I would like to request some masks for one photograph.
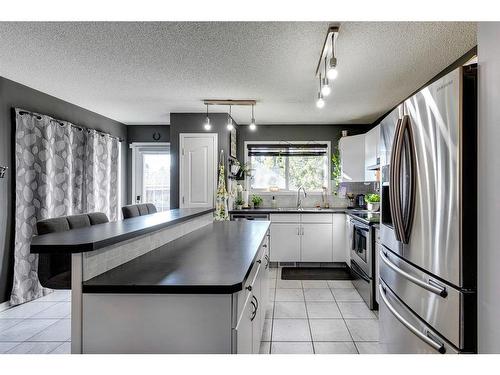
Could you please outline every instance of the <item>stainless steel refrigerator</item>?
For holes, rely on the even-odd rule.
[[[386,353],[455,353],[476,351],[476,115],[477,100],[476,79],[477,65],[469,65],[452,71],[415,94],[392,112],[381,122],[382,206],[380,231],[382,246],[378,253],[380,272],[379,298],[380,344]]]

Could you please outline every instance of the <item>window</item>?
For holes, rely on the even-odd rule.
[[[170,155],[167,153],[147,153],[143,155],[143,192],[144,202],[153,203],[159,211],[169,210],[170,206]]]
[[[296,191],[302,186],[309,192],[321,192],[325,186],[329,190],[330,174],[330,146],[329,142],[306,143],[288,142],[265,142],[255,143],[246,143],[247,159],[251,169],[250,190],[263,192],[268,191],[277,192],[281,191],[285,192]]]
[[[159,143],[150,144],[144,143],[136,144],[132,143],[131,146],[133,153],[132,188],[133,186],[132,203],[153,203],[156,207],[158,211],[164,211],[170,209],[170,155],[169,144]]]

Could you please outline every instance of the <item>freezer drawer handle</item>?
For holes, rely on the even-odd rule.
[[[379,287],[379,291],[383,301],[391,313],[395,316],[397,320],[413,333],[419,338],[426,343],[442,354],[445,354],[446,350],[443,344],[429,337],[429,331],[426,335],[421,332],[404,319],[389,302],[386,296],[386,290],[380,283]]]
[[[448,294],[446,288],[441,286],[431,285],[432,279],[427,283],[417,278],[402,270],[390,261],[387,255],[387,253],[381,250],[380,252],[380,256],[384,263],[395,272],[399,274],[408,280],[421,287],[444,298],[446,298]]]

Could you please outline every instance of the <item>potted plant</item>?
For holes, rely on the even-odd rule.
[[[235,201],[235,205],[237,210],[242,210],[244,204],[244,200],[240,197],[237,197]]]
[[[251,201],[252,201],[254,208],[257,208],[262,204],[263,200],[259,195],[252,195]]]
[[[380,207],[380,195],[376,194],[367,194],[365,197],[365,201],[367,202],[368,210],[373,211],[378,211]]]
[[[340,153],[338,149],[332,154],[331,162],[332,162],[331,170],[332,176],[332,190],[335,196],[336,194],[337,196],[339,184],[341,180],[341,164]]]

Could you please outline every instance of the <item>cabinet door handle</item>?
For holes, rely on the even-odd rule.
[[[297,235],[300,235],[300,229],[301,228],[297,227]]]

